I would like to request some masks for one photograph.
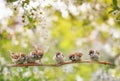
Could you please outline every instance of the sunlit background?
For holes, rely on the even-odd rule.
[[[120,10],[119,6],[120,2],[119,0],[0,0],[0,81],[120,81],[120,14]],[[29,68],[23,67],[7,67],[7,65],[13,63],[11,59],[8,51],[11,50],[14,52],[23,52],[29,54],[33,50],[33,46],[37,46],[43,48],[45,52],[44,56],[42,60],[43,63],[48,64],[54,63],[53,57],[58,50],[62,51],[66,58],[65,60],[68,61],[68,55],[73,52],[80,51],[84,54],[82,58],[84,60],[90,60],[88,53],[90,49],[97,49],[100,53],[100,60],[110,62],[114,64],[113,66],[96,64],[74,64],[66,65],[59,67],[27,67]]]

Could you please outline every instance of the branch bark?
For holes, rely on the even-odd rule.
[[[66,65],[70,64],[79,63],[95,63],[107,65],[114,65],[112,63],[108,62],[104,62],[102,61],[98,62],[94,62],[86,60],[86,61],[73,62],[71,61],[66,62],[59,64],[40,64],[36,63],[22,64],[11,64],[7,66],[12,67],[22,67],[35,66],[42,66],[55,67]]]

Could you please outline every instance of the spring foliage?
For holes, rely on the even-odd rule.
[[[101,1],[95,0],[40,0],[1,0],[0,5],[0,61],[0,81],[37,81],[35,80],[42,81],[97,81],[111,81],[109,80],[119,81],[120,74],[119,70],[120,66],[120,40],[120,26],[119,28],[120,21],[119,0],[99,0]],[[6,67],[7,64],[12,63],[9,54],[8,50],[11,50],[15,52],[23,52],[28,54],[32,49],[34,45],[44,48],[46,53],[43,62],[47,63],[49,64],[55,62],[51,59],[54,54],[56,50],[60,50],[64,52],[66,57],[67,57],[69,53],[77,51],[83,51],[86,55],[82,59],[86,59],[90,58],[87,55],[89,49],[95,49],[101,52],[101,60],[112,62],[115,65],[111,67],[98,64],[79,64],[66,65],[58,68],[54,67],[51,68],[47,67],[28,67],[30,68],[18,67],[16,68]]]

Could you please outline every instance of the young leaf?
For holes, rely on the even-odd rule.
[[[118,8],[117,3],[118,3],[117,0],[113,0],[113,8],[116,9]]]

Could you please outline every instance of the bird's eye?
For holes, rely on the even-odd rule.
[[[60,54],[56,54],[56,57],[60,56],[58,55]]]
[[[71,59],[75,59],[75,57],[73,56],[71,56]]]
[[[89,53],[90,54],[94,53],[94,51],[92,50],[90,50]]]
[[[72,56],[68,57],[71,59],[74,57]]]

